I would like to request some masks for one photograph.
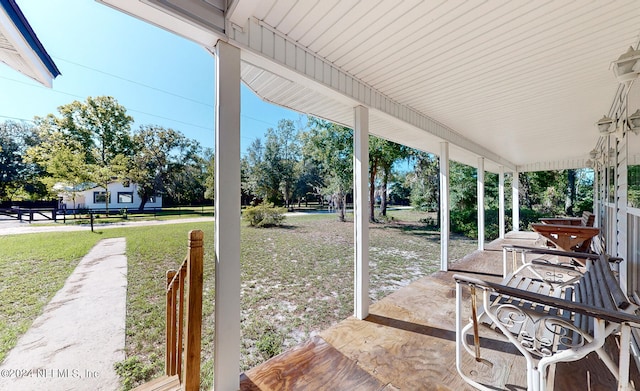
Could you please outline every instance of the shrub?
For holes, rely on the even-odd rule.
[[[244,220],[248,222],[250,226],[259,227],[266,227],[279,225],[284,221],[286,209],[282,207],[276,207],[271,203],[264,203],[259,205],[246,208],[242,216]]]

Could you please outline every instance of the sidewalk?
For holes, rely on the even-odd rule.
[[[80,262],[63,287],[45,308],[43,314],[36,319],[29,330],[19,339],[15,348],[11,350],[0,367],[0,390],[24,391],[31,390],[119,390],[119,379],[113,367],[114,363],[124,359],[127,273],[126,244],[124,237],[101,240]]]

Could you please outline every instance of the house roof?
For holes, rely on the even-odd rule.
[[[596,121],[605,114],[614,116],[614,101],[619,99],[620,88],[609,66],[630,46],[637,47],[640,28],[640,2],[635,0],[538,2],[524,1],[381,1],[336,0],[316,1],[266,0],[180,0],[98,0],[212,49],[219,38],[241,48],[243,82],[264,100],[353,127],[353,106],[369,106],[371,133],[422,150],[438,154],[443,140],[450,143],[450,159],[476,166],[479,157],[485,158],[485,169],[496,172],[501,168],[527,171],[584,167],[593,148],[603,141],[595,126]],[[640,164],[640,136],[629,137],[630,164]],[[640,88],[636,85],[629,90],[630,113],[640,106]]]
[[[48,87],[52,86],[53,79],[61,73],[44,48],[22,12],[14,0],[0,0],[0,60],[12,68],[22,73]]]

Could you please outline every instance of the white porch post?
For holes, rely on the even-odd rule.
[[[441,242],[441,271],[448,271],[448,256],[449,238],[450,226],[449,222],[450,218],[449,197],[449,146],[448,142],[440,142],[440,155],[439,159],[440,169],[440,220]]]
[[[505,199],[504,176],[504,166],[500,166],[499,171],[499,237],[504,239],[505,235]]]
[[[240,193],[240,49],[222,41],[218,41],[215,48],[216,76],[215,179],[215,253],[216,257],[215,278],[215,329],[214,352],[214,390],[219,391],[234,391],[239,389],[240,361]]]
[[[484,167],[484,160],[483,156],[478,158],[477,175],[477,209],[478,243],[478,250],[484,250],[485,227],[484,198],[484,178],[485,174]]]
[[[512,186],[512,218],[513,224],[512,231],[519,231],[519,178],[517,170],[513,171]]]
[[[369,115],[367,107],[359,106],[354,109],[355,120],[354,135],[354,250],[354,290],[354,316],[359,319],[365,319],[369,313],[369,247],[368,192],[368,160],[369,151],[368,147],[369,131]]]

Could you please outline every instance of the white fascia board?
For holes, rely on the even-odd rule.
[[[0,60],[18,71],[51,89],[52,86],[53,76],[34,51],[14,24],[4,9],[0,6],[0,31],[13,48],[17,57],[16,61],[6,60],[5,62],[0,53]],[[29,68],[27,70],[21,64],[21,62]],[[9,57],[14,54],[8,53]]]
[[[153,5],[137,0],[95,0],[101,3],[136,18],[183,37],[210,49],[220,40],[226,41],[226,36],[220,32],[214,31],[194,22],[170,9],[162,7],[158,5]]]
[[[425,131],[453,144],[505,167],[510,170],[514,170],[516,165],[457,133],[451,129],[427,116],[407,106],[400,104],[316,54],[256,19],[252,17],[242,28],[234,27],[227,31],[230,41],[244,49],[242,53],[242,60],[294,82],[318,91],[332,99],[354,107],[363,105],[378,113],[400,120],[407,124]]]
[[[588,157],[578,157],[562,160],[534,163],[523,165],[517,165],[517,171],[520,172],[548,171],[556,170],[578,169],[587,167],[587,163]]]

